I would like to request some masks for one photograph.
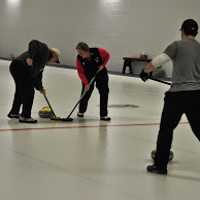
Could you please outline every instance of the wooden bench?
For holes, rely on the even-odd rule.
[[[125,74],[126,73],[126,69],[128,66],[130,74],[133,74],[133,68],[134,64],[139,62],[142,63],[147,63],[152,61],[152,59],[148,58],[131,57],[130,57],[123,57],[124,63],[123,67],[122,74]]]

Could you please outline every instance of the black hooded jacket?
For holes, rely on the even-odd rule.
[[[45,65],[48,61],[49,57],[49,49],[47,45],[37,40],[33,40],[29,43],[28,50],[28,51],[23,53],[23,54],[16,58],[16,60],[22,61],[23,65],[23,66],[28,68],[30,72],[30,75],[32,79],[34,86],[37,90],[39,90],[43,89],[42,80],[42,76]],[[27,58],[31,58],[33,61],[33,62],[32,66],[28,66],[27,62],[26,61]]]

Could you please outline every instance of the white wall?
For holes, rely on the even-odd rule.
[[[11,54],[18,54],[26,48],[28,41],[34,38],[48,42],[53,47],[57,47],[61,49],[63,53],[63,59],[66,64],[74,64],[75,53],[74,48],[77,42],[81,41],[85,41],[92,45],[104,47],[111,51],[112,57],[111,66],[117,67],[122,65],[122,57],[145,51],[150,54],[156,54],[162,50],[171,41],[178,38],[179,34],[178,29],[182,21],[188,17],[197,19],[200,23],[200,17],[199,12],[200,4],[200,0],[108,0],[19,0],[0,0],[0,56],[8,56]]]

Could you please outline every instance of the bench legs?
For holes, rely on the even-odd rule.
[[[122,74],[125,74],[126,72],[126,68],[129,67],[129,70],[130,74],[133,74],[132,63],[132,61],[126,60],[124,62],[123,71],[122,69]]]

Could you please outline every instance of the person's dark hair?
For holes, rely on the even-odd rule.
[[[194,19],[188,19],[184,21],[181,27],[181,32],[182,30],[185,34],[185,35],[189,36],[190,35],[196,37],[198,33],[198,27],[199,29],[198,24]]]
[[[89,51],[89,49],[90,49],[88,44],[84,42],[81,42],[77,44],[76,49],[79,50],[85,51]]]
[[[33,40],[29,42],[28,48],[28,52],[31,59],[33,59],[34,62],[41,63],[46,63],[48,61],[49,55],[49,49],[47,45],[47,44],[44,43],[37,40]]]

